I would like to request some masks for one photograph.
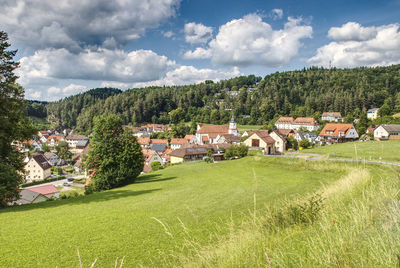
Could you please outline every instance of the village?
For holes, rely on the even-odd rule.
[[[158,124],[148,124],[138,127],[127,125],[121,126],[125,130],[129,130],[135,136],[141,147],[144,158],[144,167],[142,173],[147,173],[171,165],[185,162],[206,160],[213,162],[225,160],[225,152],[229,147],[242,145],[251,150],[259,150],[264,155],[281,155],[288,151],[318,146],[322,146],[359,140],[364,141],[373,139],[381,141],[388,140],[400,140],[400,125],[394,124],[371,125],[361,138],[353,123],[346,123],[339,112],[324,112],[320,120],[310,117],[294,117],[282,116],[276,120],[275,127],[272,131],[259,129],[239,131],[233,113],[229,125],[220,125],[198,124],[195,134],[187,134],[182,138],[173,138],[167,139],[151,138],[158,133],[170,133],[171,129],[168,125]],[[70,129],[65,129],[60,132],[53,130],[42,130],[32,139],[22,143],[15,143],[20,153],[25,153],[25,183],[20,195],[20,199],[13,204],[25,204],[46,201],[60,198],[60,192],[66,192],[84,187],[88,174],[83,164],[84,156],[88,153],[90,146],[90,138],[84,135],[77,135]],[[378,118],[378,108],[368,110],[368,119],[373,120]],[[58,156],[61,145],[68,153],[68,158]],[[318,121],[323,123],[323,128]]]

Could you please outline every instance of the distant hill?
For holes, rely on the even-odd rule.
[[[337,111],[350,118],[361,117],[370,107],[380,107],[385,104],[391,114],[400,111],[400,64],[385,67],[342,69],[329,69],[313,67],[295,71],[279,72],[268,75],[263,78],[252,75],[239,77],[214,83],[210,81],[194,85],[163,87],[150,87],[142,89],[132,89],[122,92],[117,89],[96,89],[55,102],[46,105],[48,118],[55,121],[62,126],[73,127],[82,132],[91,130],[93,116],[103,114],[117,114],[123,119],[124,123],[140,124],[146,122],[169,123],[169,112],[180,107],[186,111],[182,120],[218,124],[224,124],[228,122],[233,111],[239,124],[251,124],[264,125],[280,115],[303,116],[312,116],[318,119],[323,111]]]

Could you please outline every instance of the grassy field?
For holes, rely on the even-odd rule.
[[[262,125],[237,125],[238,130],[242,133],[242,132],[250,130],[258,130],[262,128],[264,126]]]
[[[356,159],[391,161],[400,162],[400,141],[391,141],[382,141],[351,142],[326,146],[317,147],[312,149],[306,149],[301,152],[309,153],[326,154],[333,158],[334,154],[338,158],[349,158]]]
[[[369,165],[363,168],[356,165],[340,163],[252,156],[241,159],[212,164],[201,162],[172,166],[160,171],[141,176],[139,182],[121,188],[71,199],[48,202],[0,210],[0,267],[79,267],[78,248],[85,268],[97,258],[96,267],[112,267],[116,259],[124,257],[124,267],[144,266],[149,267],[313,267],[384,267],[397,265],[400,252],[399,168]]]
[[[347,173],[347,168],[336,166],[325,166],[318,163],[308,163],[298,160],[267,158],[256,156],[213,164],[199,163],[192,163],[169,167],[167,169],[141,176],[139,182],[122,188],[72,199],[48,202],[0,210],[0,221],[3,223],[0,228],[0,267],[78,267],[77,248],[79,250],[86,268],[98,257],[97,267],[110,267],[117,257],[125,257],[126,268],[141,265],[148,266],[172,265],[189,261],[181,257],[197,256],[196,249],[218,244],[221,238],[230,235],[232,224],[239,225],[246,220],[256,204],[257,209],[264,209],[268,206],[274,206],[286,200],[299,197],[318,189],[324,184],[328,185]]]

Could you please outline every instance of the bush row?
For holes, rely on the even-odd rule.
[[[51,182],[59,180],[65,179],[65,176],[60,176],[56,177],[53,177],[47,178],[43,180],[38,181],[34,181],[27,183],[21,184],[20,187],[25,187],[32,186],[45,183]]]

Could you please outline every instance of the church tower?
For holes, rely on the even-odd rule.
[[[237,125],[235,121],[233,113],[232,112],[232,116],[229,124],[229,128],[228,132],[229,134],[233,134],[235,136],[240,136],[240,134],[237,128]]]

